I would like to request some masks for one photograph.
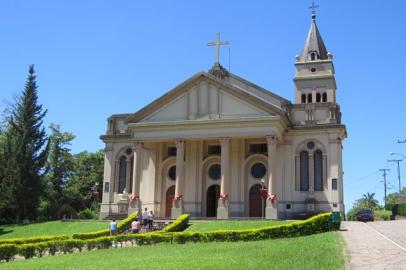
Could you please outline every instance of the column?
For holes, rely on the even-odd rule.
[[[130,199],[130,204],[128,210],[128,214],[131,214],[133,212],[138,211],[139,216],[142,212],[142,206],[140,194],[141,169],[141,164],[143,148],[143,143],[139,141],[135,141],[134,143],[133,141],[133,152],[134,156],[133,160],[133,164],[132,187],[132,191]]]
[[[266,208],[265,213],[266,219],[278,219],[277,206],[277,201],[276,186],[277,182],[276,177],[276,153],[277,139],[275,135],[269,135],[265,137],[267,141],[268,163],[268,198],[266,204]]]
[[[229,219],[229,190],[230,192],[229,185],[229,178],[230,148],[229,146],[230,142],[230,138],[225,137],[219,139],[221,147],[221,177],[220,198],[218,203],[217,214],[217,219]]]
[[[104,169],[103,184],[100,188],[102,192],[102,202],[100,212],[100,219],[107,217],[111,212],[111,205],[114,201],[113,187],[114,181],[114,165],[113,148],[111,144],[106,144],[105,150],[104,165]]]
[[[175,219],[179,216],[184,212],[183,194],[182,193],[184,189],[184,150],[185,140],[181,139],[178,139],[175,141],[177,150],[176,155],[176,178],[175,191],[175,195],[171,211],[171,219]]]

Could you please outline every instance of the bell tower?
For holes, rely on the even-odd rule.
[[[298,104],[321,103],[336,103],[336,83],[334,74],[333,55],[327,51],[324,43],[316,23],[315,5],[313,5],[312,17],[311,24],[304,47],[300,55],[297,55],[295,64],[296,72],[294,79],[295,87],[295,103]]]

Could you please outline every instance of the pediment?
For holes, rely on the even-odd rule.
[[[127,122],[132,123],[139,123],[177,121],[216,119],[225,119],[266,116],[280,115],[285,113],[281,109],[260,98],[254,96],[226,82],[216,78],[207,73],[201,72],[192,77],[154,101],[150,104],[127,118]]]

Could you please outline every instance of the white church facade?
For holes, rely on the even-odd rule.
[[[316,24],[314,13],[303,51],[296,57],[295,94],[295,102],[290,101],[231,73],[221,66],[218,60],[209,71],[198,73],[135,113],[109,116],[107,132],[101,138],[105,144],[104,184],[100,218],[123,215],[144,207],[154,211],[156,217],[176,217],[183,213],[189,213],[193,217],[216,217],[223,220],[232,217],[259,217],[263,215],[270,219],[287,219],[298,218],[326,211],[339,211],[344,213],[343,194],[342,142],[346,137],[346,128],[341,122],[341,111],[336,99],[336,85],[332,55],[327,51]]]

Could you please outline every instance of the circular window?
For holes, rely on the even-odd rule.
[[[127,148],[126,150],[126,154],[129,155],[133,154],[132,153],[132,149],[131,148]]]
[[[176,167],[174,164],[173,167],[172,165],[168,171],[168,175],[169,179],[174,180],[176,180]]]
[[[208,171],[209,177],[214,180],[216,180],[220,179],[221,175],[221,165],[217,164],[215,164],[211,166],[210,167]]]
[[[307,143],[307,148],[309,149],[313,149],[315,146],[314,142],[311,141]]]
[[[314,68],[311,68],[311,71],[312,73],[316,72],[316,68],[312,67]]]
[[[260,163],[255,163],[251,168],[251,175],[255,178],[259,179],[264,177],[266,174],[266,168],[264,164]]]

